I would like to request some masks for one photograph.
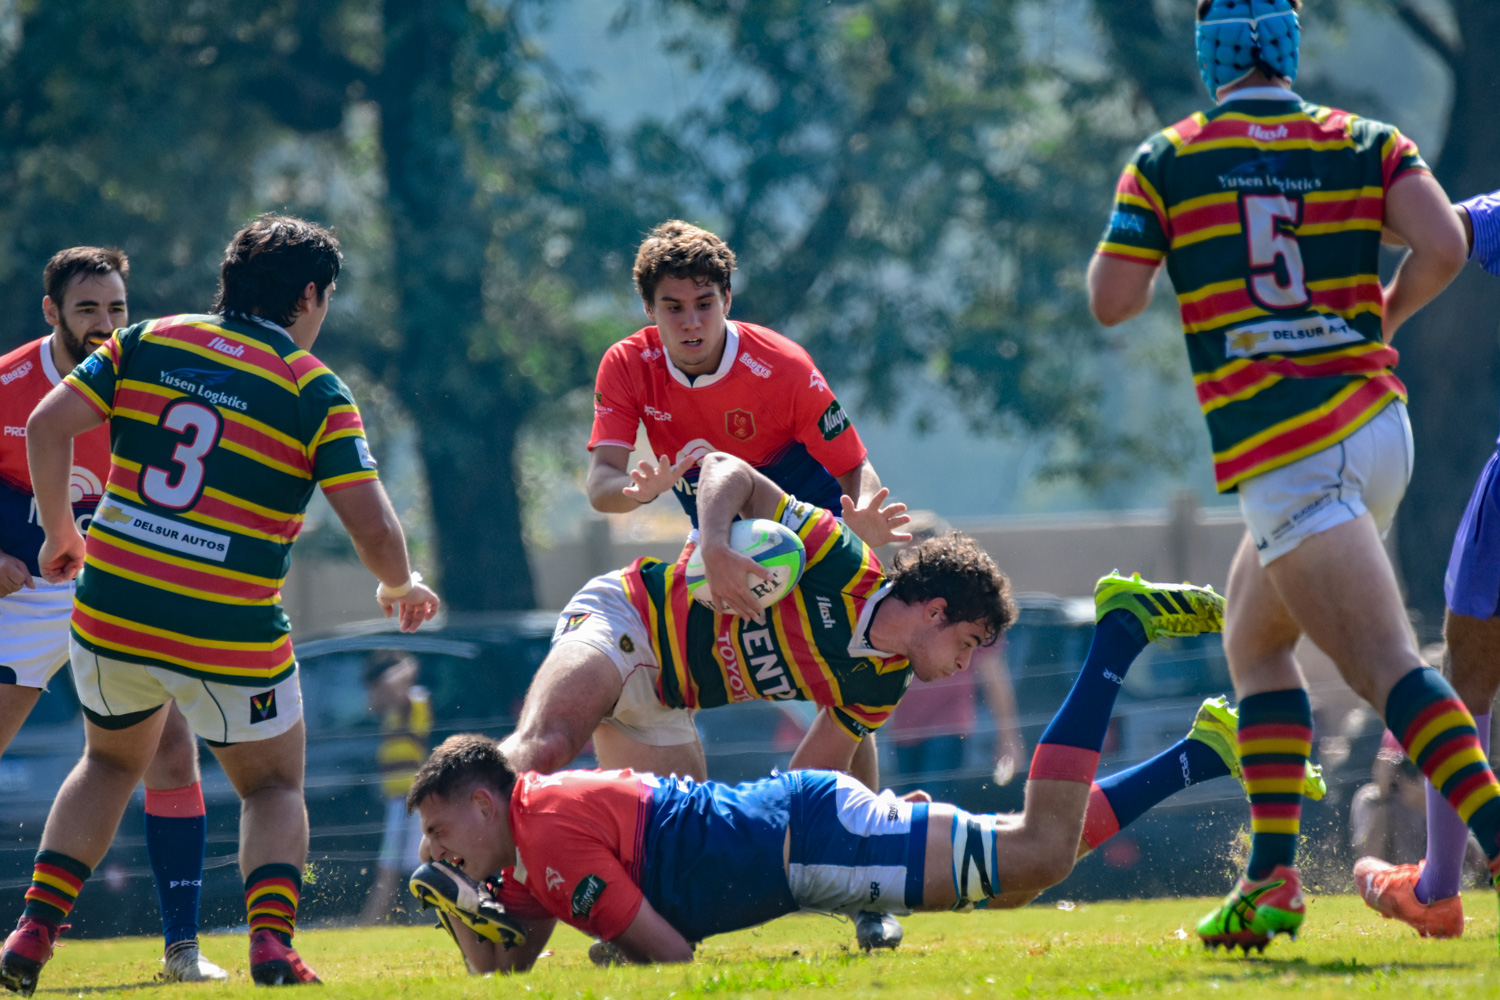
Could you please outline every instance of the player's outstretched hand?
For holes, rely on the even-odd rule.
[[[84,565],[86,547],[83,536],[70,524],[68,530],[60,536],[55,536],[51,533],[47,534],[39,552],[38,561],[42,577],[49,582],[58,583],[74,580]],[[12,588],[8,594],[19,588]]]
[[[735,550],[724,540],[711,542],[706,540],[700,543],[703,556],[705,582],[720,610],[761,624],[765,622],[764,610],[750,588],[748,576],[752,575],[766,581],[774,579],[772,573],[748,556]]]
[[[675,464],[665,455],[661,455],[654,466],[650,461],[639,461],[637,468],[629,471],[633,484],[622,489],[623,494],[641,504],[648,503],[673,488],[687,470],[698,461],[699,455],[688,455]]]
[[[0,553],[0,597],[8,596],[25,587],[34,589],[35,585],[29,570],[24,562],[8,554]]]
[[[889,495],[889,490],[883,487],[861,507],[848,495],[841,496],[842,516],[845,524],[869,546],[875,548],[890,543],[906,542],[912,540],[912,534],[898,530],[910,522],[910,517],[905,514],[907,507],[904,503],[894,503],[882,506]]]
[[[431,620],[439,609],[441,602],[437,594],[422,582],[419,575],[414,574],[412,587],[404,593],[394,596],[387,593],[384,583],[377,589],[376,598],[385,617],[390,617],[399,609],[399,626],[401,632],[415,632],[423,622]]]

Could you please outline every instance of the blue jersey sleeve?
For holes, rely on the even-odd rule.
[[[1471,221],[1473,233],[1473,243],[1469,259],[1476,261],[1489,273],[1500,276],[1500,190],[1470,198],[1459,204],[1467,212]]]

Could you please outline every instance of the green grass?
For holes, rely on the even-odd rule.
[[[442,931],[426,927],[306,931],[297,936],[299,951],[324,979],[329,994],[379,998],[515,997],[530,1000],[614,1000],[746,996],[965,998],[974,997],[1037,998],[1147,994],[1208,998],[1261,997],[1273,990],[1311,997],[1370,994],[1427,998],[1493,995],[1500,991],[1495,905],[1483,891],[1467,893],[1471,916],[1464,939],[1453,942],[1422,941],[1404,926],[1380,919],[1351,896],[1311,899],[1308,922],[1299,942],[1277,940],[1261,958],[1206,953],[1192,933],[1193,921],[1212,905],[1207,899],[1080,904],[1070,910],[1038,906],[1011,913],[923,914],[903,919],[907,936],[900,951],[867,956],[854,950],[851,925],[823,917],[791,916],[755,930],[709,939],[691,966],[597,969],[588,963],[584,936],[561,927],[535,971],[504,981],[466,977],[456,951]],[[243,935],[205,936],[205,953],[232,971],[230,986],[156,986],[159,942],[146,939],[75,941],[62,948],[44,972],[37,995],[105,992],[158,997],[264,997],[248,984]]]

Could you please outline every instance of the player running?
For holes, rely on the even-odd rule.
[[[1238,741],[1251,810],[1252,846],[1247,872],[1221,907],[1197,924],[1205,944],[1262,948],[1276,933],[1297,934],[1305,912],[1296,859],[1303,775],[1311,745],[1311,709],[1292,647],[1304,633],[1333,658],[1347,682],[1383,715],[1390,729],[1476,833],[1493,865],[1500,857],[1500,788],[1480,749],[1472,718],[1441,674],[1421,664],[1382,541],[1410,476],[1411,448],[1402,385],[1392,371],[1398,356],[1388,343],[1401,324],[1445,286],[1464,263],[1463,235],[1443,193],[1409,140],[1392,126],[1304,102],[1289,89],[1297,69],[1297,0],[1199,0],[1197,36],[1199,69],[1219,104],[1154,135],[1139,147],[1117,186],[1113,216],[1088,272],[1091,310],[1108,326],[1144,311],[1164,258],[1176,289],[1200,404],[1208,421],[1219,489],[1238,492],[1248,530],[1231,568],[1225,648],[1239,700]],[[1412,247],[1391,283],[1382,289],[1376,272],[1383,225]]]
[[[872,547],[911,538],[898,529],[907,522],[904,504],[890,504],[858,434],[819,370],[800,345],[767,328],[728,319],[735,254],[717,235],[679,220],[670,220],[656,227],[638,249],[632,276],[651,324],[612,346],[602,359],[597,376],[587,489],[592,507],[604,513],[627,512],[673,489],[693,524],[684,558],[697,539],[699,460],[717,450],[740,457],[786,492],[841,516],[853,531]],[[855,919],[858,940],[863,947],[896,947],[902,936],[898,922],[869,915]],[[874,735],[869,733],[857,746],[855,764],[864,781],[876,787],[878,767]],[[631,470],[630,455],[643,423],[655,462],[641,461]],[[615,765],[650,769],[653,759],[624,757]]]
[[[36,559],[44,536],[35,510],[26,452],[25,424],[39,401],[118,327],[128,324],[128,258],[114,248],[74,247],[55,254],[44,267],[42,311],[53,332],[0,358],[0,554],[0,754],[5,751],[52,678],[68,659],[68,624],[73,598],[73,582],[53,583],[43,579]],[[200,955],[197,928],[206,840],[205,810],[198,772],[196,743],[180,712],[170,707],[155,755],[145,771],[145,829],[147,848],[161,907],[164,939],[163,978],[170,982],[225,980],[228,973]],[[109,430],[104,425],[79,437],[69,478],[69,499],[75,521],[83,531],[97,506],[109,468]]]
[[[423,764],[408,795],[408,806],[419,811],[434,857],[482,878],[501,871],[500,913],[457,873],[434,865],[417,870],[412,886],[422,900],[438,906],[474,971],[525,970],[539,954],[558,919],[611,943],[628,961],[644,962],[690,961],[693,942],[800,910],[848,914],[864,909],[888,913],[1022,905],[1070,873],[1098,758],[1117,693],[1133,659],[1152,639],[1218,630],[1222,622],[1222,600],[1208,590],[1185,586],[1161,587],[1110,576],[1096,590],[1096,631],[1083,670],[1034,752],[1022,815],[973,815],[953,806],[875,794],[846,773],[804,769],[735,787],[621,771],[517,772],[493,741],[475,735],[450,737]]]
[[[38,558],[43,577],[58,584],[80,575],[72,616],[71,669],[86,712],[85,754],[61,787],[45,828],[23,914],[0,954],[0,985],[29,996],[84,883],[107,851],[130,795],[153,755],[167,714],[161,707],[174,699],[194,732],[208,741],[241,799],[240,866],[245,876],[252,980],[264,986],[318,981],[291,946],[309,835],[302,786],[305,734],[297,668],[279,593],[312,490],[320,486],[379,583],[375,598],[388,615],[398,609],[403,630],[413,630],[436,611],[438,599],[409,568],[403,533],[379,483],[356,406],[345,385],[309,352],[321,328],[342,257],[331,232],[297,219],[267,214],[236,234],[225,253],[217,315],[167,317],[119,330],[43,400],[27,424],[28,453],[44,540]],[[84,543],[67,500],[74,439],[109,420],[111,453],[108,483]]]
[[[1448,673],[1457,693],[1474,716],[1480,747],[1487,758],[1490,747],[1491,707],[1500,683],[1500,539],[1496,507],[1500,500],[1500,454],[1499,450],[1490,459],[1477,481],[1454,541],[1445,581],[1446,612],[1444,624]],[[1426,791],[1427,845],[1423,863],[1394,865],[1373,857],[1360,858],[1354,867],[1355,886],[1366,903],[1384,916],[1401,919],[1425,937],[1456,938],[1463,933],[1464,917],[1459,893],[1469,829],[1447,799],[1430,782]],[[1492,274],[1500,275],[1500,191],[1459,202],[1455,209],[1470,246],[1470,257]]]

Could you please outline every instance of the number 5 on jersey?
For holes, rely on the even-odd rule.
[[[179,399],[164,409],[159,426],[184,437],[174,448],[171,461],[177,467],[170,470],[148,465],[141,476],[141,494],[151,503],[170,509],[181,510],[193,507],[203,490],[205,477],[204,459],[218,441],[222,428],[222,419],[216,410],[201,403]]]
[[[1243,194],[1242,211],[1248,244],[1250,275],[1248,283],[1251,296],[1262,308],[1281,310],[1305,307],[1310,300],[1300,248],[1294,230],[1301,224],[1303,201],[1282,194],[1268,195]]]

